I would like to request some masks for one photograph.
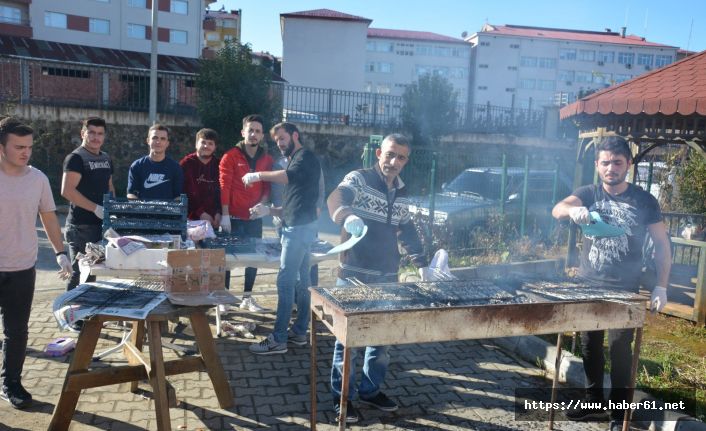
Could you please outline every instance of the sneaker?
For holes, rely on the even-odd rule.
[[[277,343],[274,339],[273,335],[271,334],[261,342],[256,344],[250,345],[249,349],[252,353],[261,355],[282,354],[287,352],[287,343]]]
[[[78,320],[73,323],[73,324],[68,326],[68,329],[73,332],[78,332],[80,333],[83,327],[84,323],[84,321],[82,320]]]
[[[610,423],[608,430],[609,431],[621,431],[622,429],[623,421],[611,420]]]
[[[15,382],[11,382],[6,385],[2,385],[2,389],[0,392],[0,399],[4,400],[10,403],[11,406],[16,409],[25,409],[32,405],[33,400],[31,394],[26,391],[19,381]]]
[[[608,419],[608,412],[600,407],[583,407],[571,410],[570,410],[565,413],[565,415],[569,420],[574,421],[603,421]],[[599,402],[586,401],[586,403],[590,404]]]
[[[305,346],[307,343],[307,336],[306,334],[300,335],[295,334],[295,333],[291,331],[292,330],[288,331],[288,342],[294,344],[298,346]]]
[[[346,406],[346,414],[345,423],[355,423],[359,421],[359,414],[356,408],[355,408],[350,400],[348,400]],[[336,421],[340,416],[341,412],[340,411],[340,398],[334,398],[334,410],[336,414]]]
[[[379,392],[374,397],[370,398],[365,398],[361,397],[360,400],[361,403],[374,407],[380,410],[390,412],[398,410],[398,405],[384,394],[385,393]]]
[[[257,303],[255,299],[249,296],[247,296],[242,299],[242,301],[240,305],[240,309],[244,309],[255,313],[259,313],[269,311],[269,310],[261,306]]]

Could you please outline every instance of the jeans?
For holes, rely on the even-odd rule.
[[[0,313],[3,325],[4,340],[2,344],[2,367],[0,371],[0,383],[5,384],[15,381],[19,383],[25,359],[28,336],[28,325],[35,286],[36,271],[34,267],[25,270],[8,272],[0,272]]]
[[[299,335],[306,334],[310,316],[309,268],[311,245],[314,240],[317,230],[317,220],[308,224],[288,227],[283,227],[281,241],[282,249],[280,261],[280,267],[277,278],[278,299],[276,317],[273,334],[274,340],[278,343],[287,343],[287,331],[292,312],[292,306],[295,300],[296,291],[297,316],[291,329],[294,334]]]
[[[230,235],[240,238],[262,238],[263,234],[262,223],[262,219],[246,220],[231,218],[231,227],[232,229]],[[257,268],[251,267],[246,267],[244,273],[244,292],[247,293],[252,292],[257,272]],[[226,289],[230,289],[230,271],[226,271]]]
[[[318,274],[319,276],[318,269],[319,269],[318,264],[313,264],[315,265],[311,265],[310,274],[310,286],[314,287],[318,286],[318,278],[319,280]],[[275,231],[278,237],[281,238],[282,234],[281,233],[282,229],[281,225],[280,227],[276,227]],[[318,232],[315,238],[315,242],[318,238]]]
[[[67,284],[66,289],[68,291],[76,287],[80,281],[80,276],[79,263],[77,257],[77,253],[85,253],[85,247],[87,242],[97,243],[101,241],[102,237],[102,225],[81,225],[67,224],[65,228],[65,238],[69,246],[69,257],[72,263],[73,273]],[[96,276],[89,276],[87,282],[92,282],[96,280]]]
[[[610,400],[617,403],[626,399],[631,385],[630,379],[632,360],[632,351],[631,346],[634,336],[634,329],[608,330],[608,342],[610,353],[611,368],[610,372],[611,384]],[[605,331],[581,332],[581,341],[583,353],[583,362],[586,381],[586,392],[588,400],[597,401],[603,401],[603,379],[605,362],[603,341]],[[611,411],[611,418],[615,420],[622,420],[624,411]]]
[[[356,363],[361,349],[357,348],[350,349],[349,386],[348,400],[355,399],[356,392],[362,398],[368,399],[376,396],[380,390],[380,386],[384,380],[389,365],[390,359],[389,350],[391,346],[370,346],[365,347],[361,380],[360,385],[356,387]],[[336,340],[334,349],[331,373],[331,386],[332,394],[335,400],[340,399],[342,389],[344,345]],[[336,283],[337,286],[342,286],[349,285],[348,282],[339,278]]]

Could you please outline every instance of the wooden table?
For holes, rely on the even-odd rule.
[[[67,372],[62,390],[51,419],[49,430],[68,430],[82,389],[98,387],[122,383],[131,382],[130,391],[136,391],[139,380],[148,379],[153,391],[158,430],[171,430],[166,376],[198,371],[206,371],[211,379],[220,407],[227,408],[233,406],[234,401],[228,380],[216,351],[214,340],[209,326],[206,314],[208,307],[177,307],[165,301],[149,313],[146,319],[138,320],[113,316],[97,315],[85,322],[80,334]],[[127,358],[129,365],[95,369],[90,369],[93,354],[105,321],[132,321],[134,325],[130,341],[123,346],[123,354]],[[181,316],[189,317],[200,355],[165,361],[163,356],[160,323]],[[143,343],[146,331],[149,338],[149,358],[143,352]]]

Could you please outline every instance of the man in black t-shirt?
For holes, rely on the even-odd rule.
[[[70,256],[73,268],[73,273],[67,285],[67,290],[71,290],[78,285],[80,277],[77,254],[85,251],[86,243],[91,242],[96,243],[102,239],[103,195],[108,192],[115,193],[112,181],[113,165],[110,156],[101,150],[105,139],[106,123],[104,119],[97,117],[90,117],[83,121],[81,132],[82,144],[64,159],[61,195],[70,202],[70,209],[66,220],[65,237],[70,247]],[[94,281],[96,277],[90,277],[88,281]]]
[[[272,208],[261,203],[250,209],[252,219],[271,214],[282,219],[282,228],[281,243],[282,247],[280,269],[277,278],[278,302],[274,332],[261,342],[250,346],[250,352],[263,355],[287,353],[287,342],[302,346],[306,344],[306,334],[310,316],[309,270],[310,250],[317,231],[317,206],[321,168],[317,157],[310,151],[301,146],[298,128],[292,123],[279,123],[271,128],[271,134],[283,156],[290,159],[287,168],[283,170],[248,173],[241,178],[246,186],[258,181],[265,181],[285,184],[283,203],[281,207]],[[297,316],[290,330],[288,330],[295,296],[297,305]]]
[[[655,246],[654,257],[657,273],[657,286],[653,289],[650,308],[660,312],[667,302],[666,289],[668,283],[671,261],[669,241],[657,200],[651,195],[639,187],[625,181],[632,163],[632,157],[627,141],[617,136],[603,138],[596,146],[596,168],[602,184],[581,186],[553,208],[552,215],[558,219],[570,219],[578,225],[588,225],[591,221],[591,212],[597,212],[604,222],[621,228],[625,233],[619,236],[599,237],[584,234],[580,259],[579,275],[593,284],[637,293],[639,289],[639,278],[642,266],[642,253],[645,235],[649,234]],[[631,384],[630,377],[632,356],[631,345],[634,334],[634,329],[608,331],[611,367],[611,388],[610,399],[615,402],[623,401]],[[603,346],[604,330],[581,333],[587,400],[593,402],[603,402],[603,384],[604,362]],[[572,410],[566,414],[570,420],[600,419],[606,417],[603,409],[584,409]],[[620,427],[624,411],[611,411],[611,431]]]

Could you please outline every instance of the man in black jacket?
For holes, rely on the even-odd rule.
[[[327,203],[332,219],[342,227],[341,242],[348,240],[352,236],[360,236],[366,224],[369,232],[354,247],[341,253],[337,285],[347,285],[347,279],[355,278],[365,283],[388,282],[397,282],[400,259],[398,244],[409,254],[414,265],[421,268],[427,265],[421,242],[411,219],[406,188],[399,175],[409,158],[410,146],[408,139],[401,134],[392,134],[385,138],[376,153],[378,161],[374,168],[351,171],[328,198]],[[384,411],[394,411],[399,407],[380,390],[389,362],[388,346],[370,346],[365,348],[363,374],[359,387],[355,385],[355,370],[357,349],[351,349],[349,385],[351,399],[358,393],[361,402]],[[336,412],[340,417],[340,400],[341,394],[344,346],[336,340],[331,377],[331,388]],[[349,400],[346,407],[346,422],[356,422],[359,416]]]

